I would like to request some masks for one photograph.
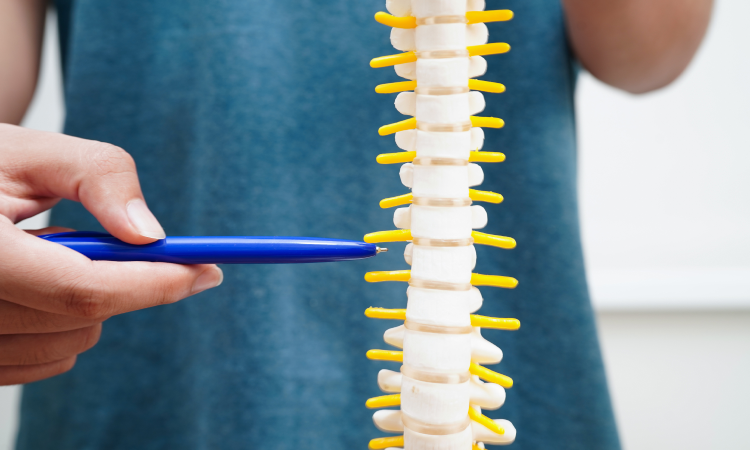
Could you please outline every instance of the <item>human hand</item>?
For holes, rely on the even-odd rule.
[[[41,132],[0,124],[0,385],[27,383],[57,375],[71,369],[78,355],[95,345],[101,333],[102,323],[111,316],[154,306],[172,303],[191,295],[219,285],[224,276],[216,265],[178,265],[165,263],[92,261],[77,252],[33,236],[66,230],[55,228],[26,232],[15,227],[14,223],[49,209],[62,198],[81,202],[111,234],[130,244],[145,244],[165,237],[164,231],[146,205],[141,192],[134,162],[126,152],[112,145],[58,134]]]

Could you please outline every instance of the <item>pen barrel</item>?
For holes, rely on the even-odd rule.
[[[171,237],[144,245],[134,245],[125,243],[113,237],[60,237],[47,238],[52,242],[60,244],[78,252],[93,260],[124,261],[140,261],[163,262],[181,264],[278,264],[328,262],[362,259],[374,256],[377,252],[377,247],[373,244],[354,241],[320,238],[270,237],[229,237],[211,236],[189,237]]]

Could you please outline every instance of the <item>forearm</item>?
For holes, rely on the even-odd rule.
[[[16,124],[20,123],[33,96],[37,81],[43,31],[46,0],[0,0],[0,123],[9,123]]]
[[[565,12],[569,35],[574,52],[581,63],[591,74],[606,83],[633,93],[643,93],[663,87],[675,80],[689,64],[705,34],[710,18],[713,0],[562,0]]]

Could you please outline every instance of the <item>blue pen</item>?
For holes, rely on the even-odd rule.
[[[96,232],[78,231],[43,235],[40,238],[63,245],[84,255],[93,260],[166,262],[180,264],[272,264],[325,262],[354,260],[368,258],[387,250],[370,243],[336,239],[301,237],[204,236],[189,236],[169,237],[149,244],[139,245],[128,244],[108,234]]]

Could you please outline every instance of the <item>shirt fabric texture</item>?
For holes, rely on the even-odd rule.
[[[124,2],[57,0],[65,68],[66,134],[116,144],[134,156],[147,202],[169,235],[315,236],[359,240],[368,232],[393,229],[392,211],[378,208],[379,199],[409,192],[398,180],[399,165],[377,165],[375,155],[399,151],[391,137],[378,137],[377,127],[404,119],[393,107],[394,95],[375,95],[376,84],[399,81],[392,68],[370,69],[370,58],[397,53],[389,44],[389,29],[373,21],[373,13],[384,9],[384,0],[206,1],[131,0]],[[100,344],[82,355],[71,372],[24,387],[17,450],[154,449],[365,449],[369,439],[385,435],[374,427],[364,400],[380,394],[376,381],[379,369],[398,370],[399,364],[366,360],[367,349],[388,348],[381,336],[395,321],[366,319],[362,313],[369,306],[404,308],[406,283],[365,283],[366,271],[408,269],[402,255],[404,244],[394,243],[387,254],[356,262],[293,265],[226,265],[224,285],[175,304],[114,317],[105,322]],[[485,182],[478,188],[504,194],[501,205],[484,204],[490,218],[485,232],[515,237],[519,245],[512,251],[477,245],[477,273],[513,276],[521,282],[516,289],[481,288],[485,303],[478,315],[519,318],[523,326],[517,331],[484,330],[484,336],[504,350],[503,362],[490,367],[516,380],[503,407],[486,415],[510,420],[518,430],[514,450],[550,449],[615,450],[619,447],[584,271],[577,210],[574,100],[575,66],[566,37],[559,0],[509,0],[488,5],[488,9],[512,9],[516,17],[510,22],[489,24],[491,42],[508,42],[513,49],[507,54],[486,57],[490,69],[481,79],[506,84],[505,94],[485,94],[487,109],[480,115],[504,118],[506,125],[502,130],[487,129],[484,150],[506,153],[506,163],[484,164]],[[53,212],[52,224],[84,230],[102,229],[78,203],[62,202]]]

